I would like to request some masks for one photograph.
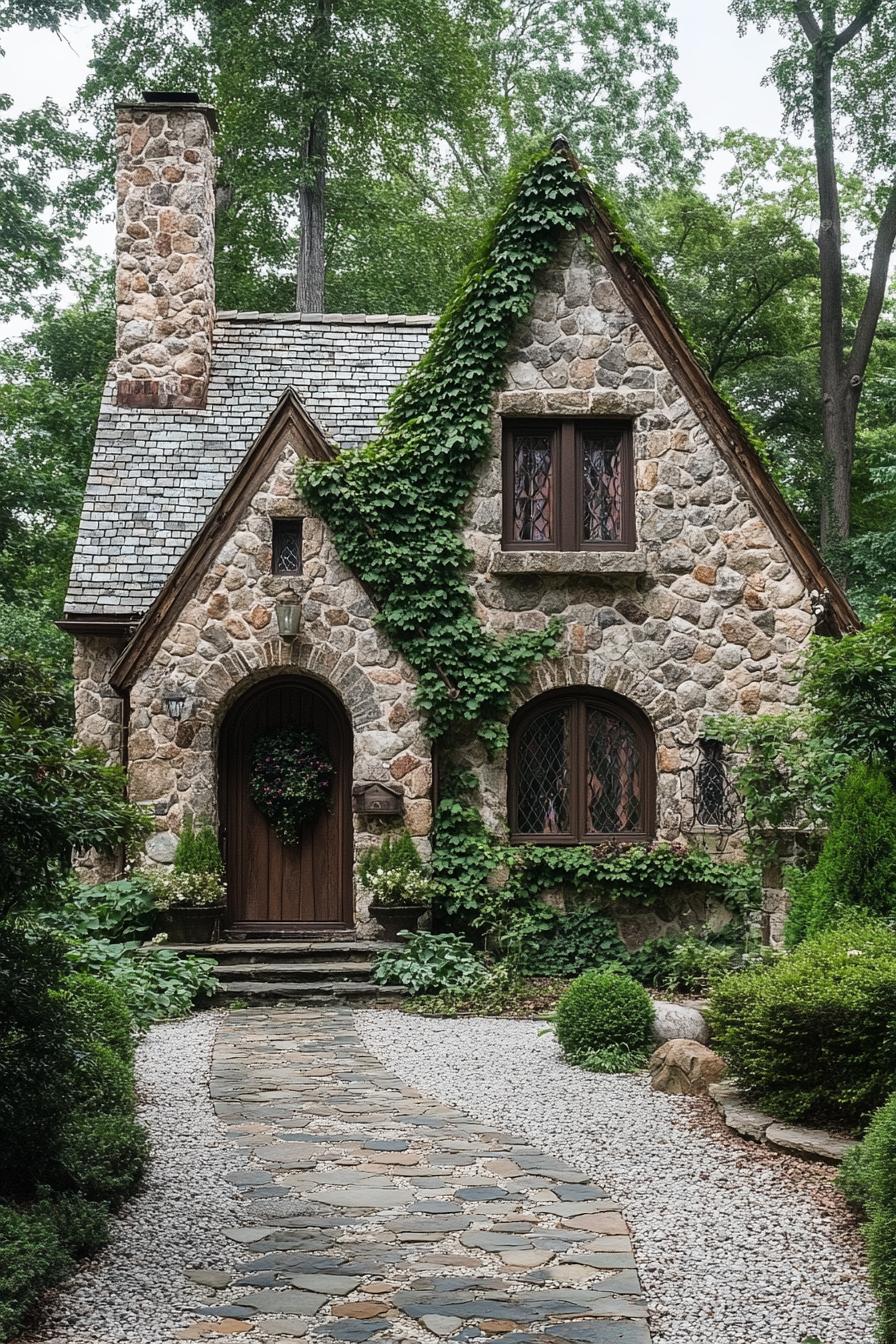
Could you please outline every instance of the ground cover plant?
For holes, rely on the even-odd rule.
[[[777,1118],[850,1127],[860,1126],[896,1087],[896,932],[882,921],[856,916],[802,943],[793,952],[722,980],[712,990],[709,1012],[715,1046],[742,1087]]]

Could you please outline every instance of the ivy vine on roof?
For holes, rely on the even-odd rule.
[[[488,451],[491,430],[490,397],[501,383],[508,342],[533,302],[537,274],[552,258],[561,237],[583,220],[582,177],[564,153],[544,152],[522,172],[491,229],[483,251],[467,272],[455,297],[436,326],[429,349],[392,396],[380,436],[362,450],[300,465],[296,485],[330,527],[339,554],[373,593],[380,608],[379,624],[418,673],[416,700],[435,739],[472,728],[491,750],[503,745],[512,690],[528,681],[533,665],[556,650],[558,626],[497,637],[478,620],[468,579],[470,557],[461,535],[462,512],[476,466]]]

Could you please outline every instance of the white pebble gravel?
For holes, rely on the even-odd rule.
[[[184,1283],[184,1268],[199,1263],[206,1267],[222,1267],[222,1230],[239,1220],[232,1187],[224,1173],[242,1165],[242,1155],[230,1144],[217,1122],[208,1091],[210,1060],[220,1014],[210,1012],[152,1027],[137,1051],[138,1118],[148,1131],[153,1154],[140,1191],[113,1221],[111,1244],[52,1295],[39,1328],[28,1340],[69,1344],[171,1344],[184,1307],[196,1303],[196,1285]]]
[[[369,1010],[356,1013],[356,1024],[367,1047],[391,1070],[426,1094],[514,1132],[583,1170],[620,1202],[629,1221],[657,1344],[798,1344],[813,1337],[823,1344],[874,1344],[874,1308],[863,1265],[859,1239],[831,1185],[831,1172],[816,1165],[782,1157],[728,1135],[703,1101],[654,1093],[644,1076],[592,1075],[564,1064],[553,1036],[535,1022],[488,1019],[439,1020],[408,1016],[394,1011]]]

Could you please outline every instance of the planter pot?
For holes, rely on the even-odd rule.
[[[416,931],[421,917],[428,914],[430,907],[423,904],[401,905],[389,905],[371,904],[370,913],[377,921],[383,930],[384,937],[393,941],[401,931]]]
[[[173,906],[167,910],[160,912],[159,919],[162,931],[167,934],[169,941],[176,943],[194,943],[199,944],[215,942],[219,938],[221,922],[226,910],[225,905],[207,906],[182,906]]]

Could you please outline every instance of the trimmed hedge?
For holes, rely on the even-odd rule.
[[[80,1115],[70,1120],[63,1129],[53,1167],[62,1184],[69,1185],[88,1198],[107,1202],[116,1207],[136,1188],[148,1155],[148,1145],[145,1133],[137,1123],[127,1116],[113,1114]]]
[[[847,1156],[840,1173],[840,1185],[849,1200],[863,1208],[869,1219],[864,1231],[868,1250],[870,1279],[879,1302],[879,1328],[882,1344],[896,1344],[896,1092],[873,1117],[862,1144]]]
[[[621,1047],[633,1053],[646,1051],[651,1039],[654,1011],[652,1000],[645,989],[630,977],[613,972],[592,970],[581,975],[568,987],[559,1000],[554,1020],[556,1036],[567,1059],[576,1064],[608,1047]]]
[[[0,1205],[0,1339],[7,1340],[18,1334],[30,1310],[36,1305],[44,1291],[67,1276],[74,1267],[73,1258],[62,1242],[54,1222],[45,1212],[27,1212]]]
[[[120,990],[90,974],[78,973],[67,976],[64,987],[67,1000],[75,1012],[82,1035],[85,1040],[99,1043],[113,1051],[120,1060],[130,1064],[134,1054],[133,1020],[124,996]]]
[[[845,1126],[860,1125],[896,1086],[896,934],[884,923],[854,916],[851,920],[802,944],[789,956],[722,981],[712,990],[709,1014],[715,1045],[744,1089],[777,1117],[793,1121],[810,1119]]]

